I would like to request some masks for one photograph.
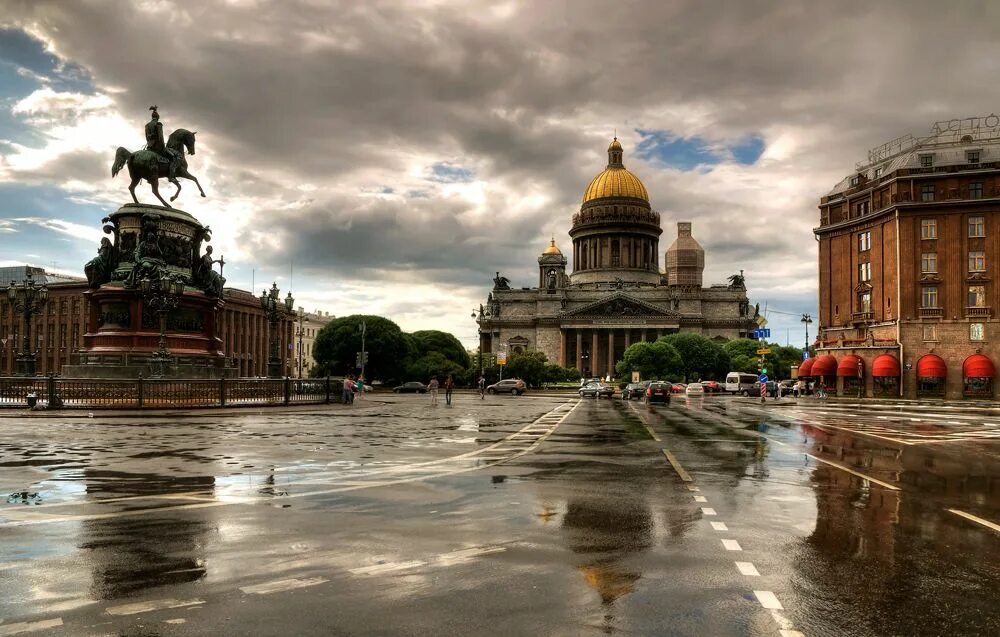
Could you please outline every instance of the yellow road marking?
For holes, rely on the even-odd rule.
[[[947,509],[947,511],[954,514],[984,526],[1000,533],[1000,525],[994,523],[979,517],[963,511],[955,509]]]
[[[668,461],[678,474],[681,479],[686,482],[693,482],[692,478],[680,464],[679,462],[668,449],[662,449],[662,451]]]

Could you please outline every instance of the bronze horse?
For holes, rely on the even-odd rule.
[[[122,147],[118,147],[112,169],[113,178],[127,165],[131,182],[129,189],[135,203],[139,203],[135,194],[135,186],[143,179],[150,183],[153,193],[166,208],[172,207],[161,196],[158,189],[158,180],[165,177],[178,188],[169,201],[175,201],[181,190],[181,186],[177,179],[169,177],[169,166],[155,151],[141,150],[133,153]],[[169,137],[166,146],[178,155],[178,164],[176,175],[193,181],[197,186],[202,197],[206,196],[197,178],[188,172],[185,150],[191,155],[195,154],[195,133],[184,129],[176,129]]]

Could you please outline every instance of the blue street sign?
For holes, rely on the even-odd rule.
[[[759,381],[760,383],[764,383],[768,382],[768,376],[765,374],[761,374],[759,377]]]
[[[810,355],[808,351],[803,351],[803,361],[808,360],[810,357]]]
[[[766,338],[770,338],[771,334],[771,330],[768,328],[761,328],[753,331],[753,338],[757,339]]]

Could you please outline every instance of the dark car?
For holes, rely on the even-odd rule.
[[[646,387],[649,385],[649,380],[637,383],[630,383],[623,389],[622,396],[623,400],[644,399]]]
[[[772,397],[776,396],[777,390],[777,383],[774,381],[766,381],[766,394],[768,397]],[[756,382],[750,392],[744,392],[744,395],[747,395],[751,397],[755,397],[760,396],[760,382]]]
[[[427,386],[420,382],[416,381],[410,381],[398,386],[393,389],[393,393],[426,393],[427,389]]]
[[[672,391],[672,384],[663,382],[651,382],[646,389],[645,400],[647,404],[658,403],[669,404]]]
[[[509,393],[512,395],[520,395],[525,392],[525,388],[519,379],[505,379],[486,387],[486,392],[490,394],[505,393]]]
[[[590,396],[597,397],[602,397],[612,398],[615,391],[613,386],[598,382],[594,382],[586,385],[579,390],[579,394],[581,398]]]

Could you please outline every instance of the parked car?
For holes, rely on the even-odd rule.
[[[651,383],[648,381],[643,381],[638,383],[630,383],[622,390],[622,396],[623,400],[644,399],[646,387]]]
[[[702,395],[705,393],[705,389],[701,383],[691,383],[686,386],[686,391],[685,389],[687,395]]]
[[[580,384],[581,388],[592,383],[598,383],[603,382],[603,379],[598,377],[593,377],[591,378],[582,378]]]
[[[645,400],[647,404],[660,403],[669,404],[672,391],[672,384],[664,382],[652,382],[647,386]]]
[[[685,383],[672,383],[670,388],[671,393],[685,393],[686,387]]]
[[[720,393],[726,390],[723,385],[717,381],[713,380],[709,380],[707,381],[702,381],[701,383],[706,393]]]
[[[776,391],[777,383],[774,381],[766,381],[766,394],[768,397],[772,397],[776,396]],[[744,396],[757,397],[760,395],[760,382],[754,384],[752,391],[751,389],[750,393],[744,392]]]
[[[416,381],[410,381],[398,386],[393,389],[393,393],[426,393],[427,389],[427,386],[420,382]]]
[[[504,379],[494,384],[487,386],[486,390],[488,394],[507,393],[514,395],[520,395],[524,393],[525,389],[523,382],[518,379]]]
[[[579,394],[581,398],[590,396],[597,397],[602,397],[612,398],[615,392],[614,387],[602,382],[592,382],[579,389]]]

